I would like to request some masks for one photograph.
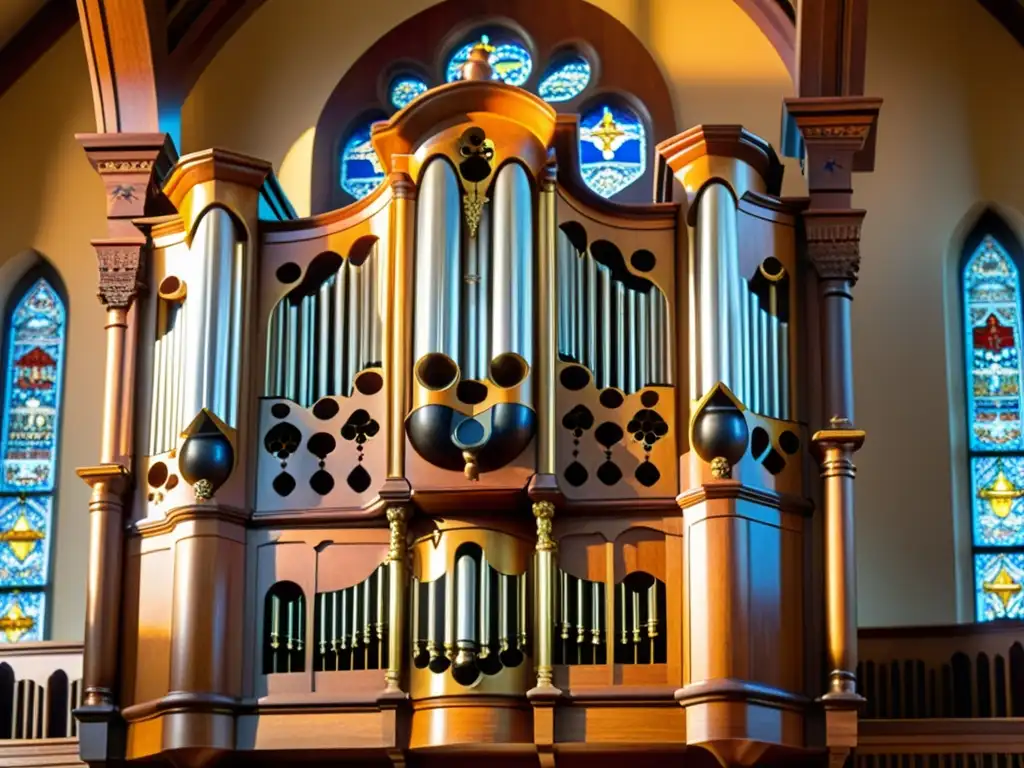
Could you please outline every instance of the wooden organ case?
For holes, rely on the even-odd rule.
[[[798,255],[800,202],[780,200],[781,165],[769,145],[737,126],[700,126],[657,145],[660,200],[647,206],[614,205],[585,190],[575,168],[578,126],[530,93],[486,78],[486,60],[472,56],[465,80],[433,89],[373,129],[372,142],[387,181],[357,204],[312,218],[259,215],[275,186],[268,164],[216,149],[181,158],[162,185],[174,214],[135,222],[150,236],[149,294],[137,304],[135,489],[124,576],[120,690],[129,761],[169,755],[180,764],[208,764],[233,752],[273,764],[281,759],[454,765],[456,760],[577,765],[596,758],[663,761],[673,754],[730,765],[786,764],[822,753],[820,690],[824,654],[820,544],[811,536],[816,479],[805,415],[817,360],[813,293]]]

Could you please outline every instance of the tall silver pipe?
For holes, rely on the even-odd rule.
[[[663,384],[663,324],[661,309],[660,293],[656,287],[652,286],[647,293],[648,315],[648,330],[650,341],[650,352],[649,367],[650,383]]]
[[[492,320],[490,311],[491,281],[491,219],[489,209],[485,206],[481,218],[476,240],[478,249],[478,269],[479,279],[476,286],[478,321],[477,339],[475,348],[477,377],[484,380],[489,374],[489,363],[492,357],[490,345]]]
[[[557,308],[558,330],[558,352],[566,356],[571,355],[571,301],[572,289],[570,260],[573,256],[570,248],[566,248],[568,239],[562,231],[558,230],[556,237],[556,254],[558,299]]]
[[[532,363],[533,339],[533,246],[532,199],[528,180],[524,169],[517,164],[509,164],[500,171],[495,182],[493,211],[492,284],[492,357],[507,352],[513,352],[522,356],[528,363]]]
[[[614,281],[614,304],[613,315],[615,326],[615,371],[613,379],[613,385],[627,392],[627,360],[626,319],[627,315],[625,286],[620,281]]]
[[[518,589],[517,600],[517,619],[516,646],[519,651],[524,651],[527,643],[527,596],[528,592],[527,585],[527,575],[525,572],[515,577]]]
[[[310,402],[312,373],[312,342],[314,310],[314,295],[302,296],[300,308],[300,321],[298,371],[298,403],[303,406],[308,406]]]
[[[413,356],[415,362],[430,352],[441,352],[458,360],[459,276],[459,241],[461,206],[458,186],[453,169],[445,161],[435,161],[428,164],[420,183],[417,209],[416,250],[414,285]]]
[[[599,327],[600,357],[597,373],[597,386],[602,389],[610,386],[610,377],[612,365],[612,304],[611,300],[612,292],[612,282],[610,269],[604,265],[599,265],[599,318],[594,323]]]
[[[332,367],[330,358],[334,351],[330,343],[331,317],[331,305],[332,293],[329,279],[325,280],[321,285],[318,291],[317,304],[318,313],[317,324],[317,343],[316,358],[317,386],[314,400],[332,393],[330,377]]]
[[[463,261],[462,270],[465,279],[462,285],[463,322],[464,332],[461,340],[459,362],[464,378],[475,379],[483,378],[478,368],[479,360],[477,352],[479,344],[478,284],[479,278],[479,260],[480,242],[477,237],[470,237],[468,231],[464,231],[462,254]]]
[[[761,383],[759,399],[762,413],[769,416],[773,416],[772,397],[773,382],[771,380],[769,315],[766,309],[759,307],[758,318],[758,332],[760,351]]]
[[[349,263],[348,268],[348,287],[346,333],[346,342],[348,362],[348,381],[352,381],[362,367],[362,353],[361,342],[363,337],[361,332],[362,302],[362,287],[363,273],[361,267],[356,267]]]
[[[598,295],[597,276],[598,266],[589,251],[583,255],[583,262],[585,269],[585,335],[586,344],[583,363],[596,375],[597,371],[598,329],[598,314],[597,299]]]
[[[642,388],[652,382],[650,371],[651,349],[650,322],[648,302],[648,294],[636,292],[636,316],[637,322],[634,336],[637,340],[637,364],[638,374],[637,389]]]
[[[286,344],[285,367],[286,374],[285,397],[296,402],[298,401],[298,365],[300,322],[300,303],[289,299],[285,299],[286,315]]]
[[[233,295],[241,290],[241,278],[234,275],[235,267],[242,262],[235,239],[234,225],[227,211],[214,207],[203,214],[196,228],[191,249],[202,254],[190,276],[188,300],[196,310],[195,322],[189,323],[186,364],[186,384],[184,405],[187,418],[191,419],[205,406],[231,426],[236,426],[237,386],[240,364],[240,340],[235,338],[243,329],[232,325],[240,317],[242,297]]]
[[[479,600],[480,605],[479,616],[479,633],[480,653],[482,658],[486,658],[489,654],[489,646],[491,642],[490,627],[491,606],[490,601],[490,582],[489,569],[485,556],[481,555],[480,571]]]
[[[158,297],[156,328],[156,336],[154,344],[153,395],[153,402],[151,408],[151,431],[150,454],[155,455],[164,451],[164,444],[165,416],[163,391],[166,368],[167,346],[165,342],[166,334],[166,319],[167,303]]]
[[[456,603],[457,623],[455,640],[457,645],[468,643],[477,644],[477,615],[478,595],[477,564],[474,558],[468,554],[462,554],[456,562],[456,578],[458,586]]]
[[[755,413],[762,413],[761,389],[765,373],[762,363],[763,359],[763,349],[761,345],[761,337],[759,321],[761,313],[758,297],[752,290],[747,297],[748,310],[747,315],[748,326],[747,337],[749,342],[748,355],[750,368],[749,389],[748,395],[749,399],[748,407]]]
[[[227,213],[221,212],[225,220],[224,235],[233,248],[233,257],[230,289],[231,309],[229,335],[229,359],[226,385],[227,389],[227,412],[226,423],[232,426],[238,426],[239,395],[241,391],[243,335],[246,294],[245,279],[246,243],[238,240],[233,222]]]
[[[339,268],[335,275],[332,288],[333,324],[332,358],[334,374],[334,394],[349,395],[351,381],[347,376],[345,354],[347,317],[346,312],[347,283],[348,264],[346,260]]]
[[[168,383],[171,401],[169,410],[170,416],[170,428],[169,432],[170,444],[167,448],[173,448],[176,444],[178,436],[183,430],[186,425],[182,424],[181,397],[183,377],[184,353],[183,341],[184,335],[184,309],[182,305],[177,305],[171,308],[170,316],[172,323],[171,333],[173,338],[171,357],[173,361],[171,374]]]
[[[586,321],[585,304],[584,298],[585,294],[584,264],[583,257],[571,245],[574,255],[572,262],[574,291],[573,289],[574,322],[573,359],[582,364],[585,356],[584,349],[585,345],[584,336],[584,330]]]
[[[791,418],[790,366],[789,337],[789,327],[787,322],[779,322],[778,334],[779,380],[780,404],[779,418],[786,420]]]
[[[768,314],[768,333],[769,339],[768,356],[769,374],[767,378],[769,382],[769,399],[770,415],[777,418],[781,414],[780,399],[780,362],[779,318],[772,314]]]
[[[386,256],[375,243],[366,264],[371,282],[370,303],[367,313],[367,321],[370,326],[370,349],[367,364],[383,365],[383,310],[386,300],[386,295],[381,295],[386,289],[386,281],[384,274],[387,264]]]
[[[752,407],[751,400],[752,379],[751,366],[752,347],[750,329],[750,298],[751,294],[749,284],[746,279],[741,277],[740,291],[741,297],[740,308],[740,323],[739,342],[741,346],[741,379],[742,383],[737,393],[738,399],[748,407]]]
[[[411,601],[412,635],[412,653],[414,659],[419,655],[422,640],[423,640],[420,621],[421,603],[421,582],[416,578],[412,576],[411,583],[412,594]]]
[[[729,189],[721,183],[712,183],[700,196],[698,207],[696,257],[692,262],[691,280],[695,283],[695,295],[698,302],[697,327],[691,330],[696,336],[698,351],[695,362],[698,366],[696,397],[701,397],[720,380],[731,388],[736,386],[737,361],[736,324],[739,319],[738,246],[736,201]]]
[[[509,647],[509,637],[508,624],[509,618],[508,587],[509,575],[498,572],[498,619],[499,635],[498,639],[501,650],[506,651]]]
[[[361,291],[360,300],[359,330],[360,340],[359,344],[360,352],[358,359],[358,370],[363,370],[372,360],[373,288],[373,266],[368,258],[357,269],[360,275],[360,287]]]
[[[272,310],[268,324],[266,354],[264,394],[268,396],[274,396],[276,387],[276,379],[279,368],[276,363],[280,356],[278,326],[278,319],[280,311],[280,304],[276,304]]]
[[[638,366],[639,358],[639,340],[637,331],[638,323],[636,292],[631,289],[626,289],[626,345],[628,349],[627,360],[627,387],[626,391],[632,393],[639,389],[638,379],[639,370]]]
[[[455,625],[458,608],[455,598],[455,574],[449,572],[445,574],[444,581],[445,592],[444,597],[444,647],[445,655],[451,660],[453,656],[455,637]]]
[[[437,591],[439,588],[438,580],[427,582],[427,629],[425,637],[426,645],[426,650],[431,660],[435,659],[438,655],[437,630],[438,626],[437,603]]]

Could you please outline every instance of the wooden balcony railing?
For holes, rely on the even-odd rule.
[[[24,768],[34,767],[59,768],[84,765],[78,760],[78,742],[77,725],[72,712],[81,702],[82,645],[46,642],[0,646],[0,766]]]
[[[859,768],[1024,768],[1024,625],[1015,623],[865,630],[859,632],[859,681],[867,703],[862,717],[856,763]]]

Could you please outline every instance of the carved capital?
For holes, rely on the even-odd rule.
[[[409,516],[409,508],[405,506],[392,506],[387,509],[387,515],[390,531],[389,549],[387,557],[388,562],[394,561],[399,562],[404,560],[406,556],[406,537],[407,523]]]
[[[808,211],[804,213],[804,227],[807,257],[822,280],[845,280],[855,284],[860,264],[860,234],[865,211],[861,210],[840,211]]]
[[[552,522],[555,510],[554,505],[549,501],[538,501],[533,503],[533,513],[537,522],[537,536],[536,551],[540,552],[549,551],[554,551],[557,547],[552,537]]]
[[[397,199],[416,200],[416,187],[411,177],[406,173],[396,171],[391,174],[390,181],[394,198]]]
[[[142,255],[143,243],[137,243],[94,241],[93,244],[96,249],[99,278],[99,287],[98,296],[108,309],[129,309],[136,296],[145,288],[142,278]]]
[[[122,220],[146,215],[149,202],[160,195],[159,184],[177,158],[176,152],[167,134],[145,134],[115,133],[111,134],[79,134],[77,138],[85,150],[91,164],[100,175],[105,185],[108,219]]]

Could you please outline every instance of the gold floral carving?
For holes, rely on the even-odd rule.
[[[109,160],[97,162],[96,169],[101,174],[126,173],[149,173],[153,167],[153,160]]]
[[[409,511],[408,507],[402,506],[396,506],[387,508],[387,516],[390,532],[389,548],[387,558],[388,562],[394,561],[399,562],[404,560],[406,556],[406,534]]]
[[[540,552],[549,551],[553,551],[558,547],[552,538],[552,521],[555,509],[553,504],[548,501],[538,501],[533,504],[533,513],[537,521],[537,538],[536,551]]]
[[[711,461],[711,465],[712,476],[716,479],[730,479],[732,475],[732,468],[727,459],[723,457],[716,457]]]
[[[141,279],[141,246],[97,247],[99,279],[98,297],[109,309],[128,309],[143,286]]]

